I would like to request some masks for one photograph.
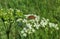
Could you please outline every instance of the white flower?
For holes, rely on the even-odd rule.
[[[59,27],[56,27],[57,30],[59,30]]]
[[[24,33],[24,30],[22,30],[21,33]]]
[[[36,27],[36,23],[34,23],[34,27]]]
[[[22,34],[26,32],[27,34],[28,30],[27,28],[26,30],[25,26],[21,32]]]
[[[23,30],[26,30],[26,28],[23,28]]]
[[[35,20],[33,19],[28,21],[31,21],[29,22],[35,23]]]
[[[23,33],[23,36],[26,37],[28,35],[25,33]]]
[[[29,31],[28,34],[31,34],[33,32]]]
[[[20,18],[16,20],[18,21],[17,22],[21,21],[23,19]]]
[[[51,23],[49,23],[49,27],[53,27],[56,28],[57,26],[57,24]]]
[[[46,24],[42,19],[40,23],[44,28]]]
[[[39,23],[36,27],[36,29],[39,29],[40,25]]]
[[[34,23],[34,27],[37,29],[39,29],[40,25],[41,24]]]
[[[23,29],[27,34],[28,30],[29,29],[24,28]]]
[[[28,21],[25,19],[23,19],[23,22],[26,23]]]
[[[49,19],[46,20],[49,21]]]
[[[32,25],[29,23],[25,25],[30,29],[32,29]]]
[[[59,30],[58,24],[50,23],[49,22],[49,27],[52,27],[58,30]]]
[[[35,32],[35,29],[32,28],[32,32]]]
[[[35,20],[37,23],[39,22],[40,18],[39,16],[34,16],[36,17]]]
[[[44,18],[43,18],[40,23],[44,28],[48,23],[49,20],[47,18],[47,20]]]
[[[27,33],[28,31],[28,29],[24,31]]]

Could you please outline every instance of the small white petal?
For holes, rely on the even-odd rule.
[[[58,25],[59,24],[49,23],[49,27],[54,27],[55,29]]]
[[[31,34],[33,32],[29,31],[28,34]]]
[[[22,30],[21,33],[24,33],[24,30]]]
[[[56,27],[57,30],[59,30],[59,27]]]
[[[32,25],[29,23],[25,25],[30,29],[32,29]]]
[[[21,21],[22,19],[19,18],[18,20],[17,18],[17,22]]]
[[[35,32],[35,29],[32,29],[32,32]]]
[[[25,33],[22,35],[26,37],[28,35]]]
[[[23,28],[23,30],[26,30],[26,28]]]
[[[25,19],[22,21],[25,23],[28,21]]]

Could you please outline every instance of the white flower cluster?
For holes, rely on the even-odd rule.
[[[30,34],[35,32],[37,28],[38,30],[40,27],[44,27],[45,28],[47,26],[51,28],[52,27],[58,30],[59,28],[58,29],[58,24],[53,23],[49,22],[49,19],[45,19],[45,18],[40,19],[40,17],[36,15],[32,14],[25,15],[25,17],[27,18],[23,19],[22,18],[22,22],[26,24],[26,25],[21,32],[21,33],[23,36],[27,36],[27,34]],[[18,21],[21,20],[21,19],[16,20]]]

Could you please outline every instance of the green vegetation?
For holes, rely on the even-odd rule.
[[[34,33],[30,35],[29,35],[26,37],[21,37],[18,32],[20,29],[21,31],[21,28],[17,26],[16,22],[17,23],[16,21],[15,23],[16,19],[21,18],[23,19],[24,18],[24,14],[34,14],[38,15],[42,18],[43,17],[49,19],[51,23],[52,22],[58,24],[59,27],[60,28],[60,4],[60,0],[0,0],[0,39],[60,39],[60,30],[60,29],[58,31],[57,29],[56,31],[55,29],[51,30],[53,29],[49,29],[45,31],[45,29],[43,28],[40,29],[35,32],[35,35]],[[20,9],[21,12],[17,12],[17,9],[19,11]],[[52,30],[52,35],[50,31]],[[7,24],[4,23],[8,22],[7,23]],[[6,26],[7,26],[7,27],[6,28]],[[14,27],[11,27],[12,26]]]

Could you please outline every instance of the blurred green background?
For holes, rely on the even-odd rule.
[[[33,14],[31,13],[36,14],[40,16],[43,17],[50,19],[51,22],[58,23],[60,27],[60,0],[0,0],[0,9],[3,9],[1,8],[6,9],[12,8],[13,9],[17,9],[21,10],[24,14]],[[47,39],[60,39],[59,35],[60,37],[60,31],[57,31],[56,33],[55,31],[52,38],[45,38]],[[58,37],[58,38],[53,37],[56,36],[57,33]],[[43,39],[44,39],[44,38],[40,38]],[[38,39],[38,37],[36,38]],[[42,30],[42,32],[43,32],[43,31]],[[51,36],[52,36],[52,35],[51,34]],[[43,35],[43,37],[44,37],[44,36]]]
[[[54,15],[55,16],[58,16],[57,19],[60,21],[58,18],[59,17],[60,17],[60,12],[59,14],[60,10],[59,12],[60,8],[59,5],[60,7],[60,0],[0,0],[0,10],[2,8],[6,8],[7,9],[8,8],[19,9],[24,12],[24,14],[32,13],[37,14],[44,17],[49,17],[47,18],[53,19]],[[51,17],[52,15],[53,17]]]

